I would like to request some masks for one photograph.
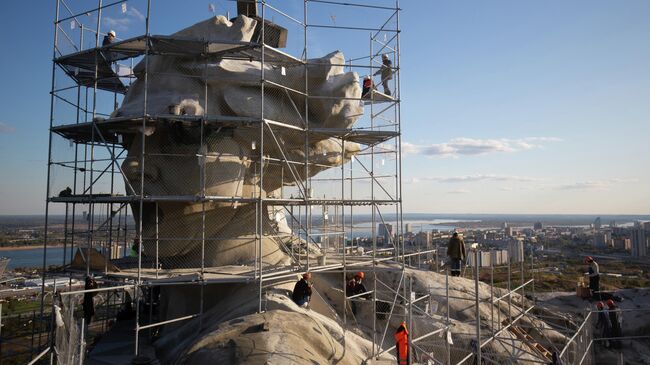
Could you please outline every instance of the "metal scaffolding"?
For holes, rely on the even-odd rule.
[[[257,285],[257,312],[263,312],[266,285],[295,277],[303,271],[340,276],[342,300],[337,318],[345,329],[349,328],[349,306],[361,296],[345,294],[346,283],[352,272],[363,270],[370,276],[368,293],[373,305],[372,328],[373,358],[394,350],[388,333],[391,318],[400,317],[409,324],[413,361],[429,358],[435,363],[496,362],[502,357],[482,353],[482,349],[530,315],[535,303],[526,300],[525,290],[534,283],[532,276],[526,282],[523,260],[520,267],[521,285],[511,289],[508,265],[508,290],[488,299],[479,297],[480,267],[474,267],[475,293],[469,297],[476,309],[475,332],[455,335],[474,340],[473,349],[467,347],[469,340],[456,347],[450,344],[449,289],[447,277],[443,296],[414,289],[411,270],[422,269],[420,257],[436,254],[435,267],[438,271],[437,250],[407,247],[403,238],[401,167],[400,0],[364,4],[346,1],[298,0],[294,3],[259,0],[246,3],[258,6],[259,38],[247,42],[198,40],[178,35],[156,35],[151,32],[151,0],[120,0],[106,4],[99,0],[93,9],[72,8],[67,0],[56,0],[52,76],[45,240],[43,267],[45,274],[50,214],[65,212],[63,266],[71,276],[98,275],[104,283],[100,289],[69,291],[60,296],[70,298],[96,292],[105,294],[106,320],[115,314],[115,303],[124,303],[131,294],[135,304],[134,355],[138,355],[153,330],[169,324],[203,317],[205,285],[248,283]],[[323,64],[310,59],[325,35],[335,42],[337,35],[363,34],[364,43],[354,43],[344,63],[331,66],[371,76],[383,68],[382,57],[390,58],[393,79],[385,81],[391,93],[374,89],[358,98],[322,94],[310,87],[310,72]],[[245,87],[256,90],[260,109],[252,116],[225,110],[209,110],[209,67],[224,60],[252,62],[260,74]],[[210,144],[242,132],[252,173],[247,179],[253,187],[251,194],[217,195],[210,191]],[[151,110],[149,96],[164,77],[201,86],[202,94],[194,96],[204,106],[198,115],[186,115],[176,110]],[[198,311],[173,318],[152,318],[152,288],[183,285],[199,288]],[[102,21],[106,12],[130,9],[133,3],[141,7],[144,26],[143,33],[102,46],[100,37],[107,33]],[[65,299],[60,302],[71,330],[65,347],[55,353],[63,362],[83,361],[86,325],[75,318],[79,300]],[[354,125],[330,127],[321,121],[316,105],[326,101],[359,103],[365,110]],[[225,239],[253,245],[255,260],[237,266],[215,264],[210,256]],[[166,130],[195,149],[150,150],[150,131]],[[267,42],[268,22],[296,30],[297,41],[289,44],[286,52]],[[119,105],[135,87],[141,87],[144,96],[139,115],[115,115]],[[168,206],[181,206],[192,213],[198,230],[190,233],[166,222],[181,218]],[[194,75],[177,63],[164,72],[152,67],[153,60],[191,59],[202,66]],[[479,302],[502,308],[507,300],[508,317],[481,324]],[[164,166],[172,177],[186,183],[159,190],[149,166]],[[276,242],[291,264],[278,265],[265,262],[265,240]],[[251,219],[221,222],[210,209],[226,206],[234,211],[249,210]],[[249,223],[247,237],[214,235],[216,225]],[[315,148],[318,141],[336,141],[341,150],[337,157]],[[304,83],[274,78],[266,73],[296,71]],[[432,314],[433,299],[447,304],[446,319]],[[437,328],[413,329],[413,315],[429,320]],[[185,245],[195,245],[191,255],[168,255],[168,250],[184,250]],[[269,111],[264,102],[285,101],[280,111]],[[382,281],[379,274],[390,272],[398,286]],[[267,191],[273,180],[280,178],[278,191]],[[347,157],[346,144],[361,147]],[[361,14],[373,14],[361,24],[354,24]],[[543,359],[548,355],[531,349],[528,353]],[[370,230],[370,240],[360,238],[362,230]],[[513,297],[517,298],[520,312],[514,313]],[[299,140],[299,146],[289,146],[288,139]],[[281,223],[290,227],[289,233],[278,228]],[[348,13],[354,8],[356,16],[335,16]],[[390,234],[376,232],[380,224]],[[188,171],[197,172],[197,177],[185,176]],[[386,314],[386,322],[376,319]]]
[[[144,324],[138,316],[135,327],[135,354],[143,330],[203,315],[203,289],[207,284],[258,283],[258,311],[263,311],[264,284],[290,278],[303,271],[340,273],[344,291],[350,270],[367,270],[373,281],[373,299],[377,299],[376,269],[381,262],[398,263],[389,269],[403,273],[405,252],[402,236],[401,182],[400,61],[399,1],[373,4],[312,0],[283,4],[263,0],[248,2],[261,25],[258,38],[249,42],[207,41],[172,35],[151,34],[151,1],[116,1],[107,4],[100,0],[93,9],[76,8],[67,0],[56,0],[52,79],[46,218],[54,207],[64,207],[66,217],[63,242],[65,254],[62,264],[71,275],[97,275],[114,285],[132,287],[137,307],[143,292],[152,286],[195,285],[201,289],[199,310],[196,314]],[[320,34],[349,34],[353,32],[367,38],[368,49],[356,43],[347,61],[330,66],[370,75],[382,68],[382,57],[391,58],[393,80],[383,80],[393,93],[373,89],[361,98],[320,93],[309,84],[309,72],[322,64],[309,58]],[[211,195],[207,187],[210,133],[241,131],[251,136],[249,159],[254,171],[254,193],[228,196]],[[259,78],[247,87],[257,87],[261,106],[256,117],[206,109],[211,95],[208,89],[208,66],[222,60],[247,60],[258,64]],[[236,209],[251,208],[254,212],[255,262],[235,268],[211,265],[205,254],[210,245],[239,237],[208,237],[213,217],[207,215],[208,205],[229,205]],[[148,98],[152,84],[162,76],[189,80],[203,85],[203,93],[196,98],[205,105],[200,115],[151,110]],[[112,11],[125,11],[139,5],[144,21],[143,34],[102,45],[101,37],[108,32],[102,21]],[[148,129],[178,126],[198,135],[195,151],[183,153],[148,150]],[[155,190],[146,167],[175,159],[168,167],[181,176],[185,164],[199,165],[198,186],[170,191]],[[200,232],[182,238],[159,223],[164,204],[184,204],[199,212]],[[355,125],[330,127],[321,121],[313,106],[328,101],[358,103],[366,110]],[[192,58],[203,64],[203,72],[188,75],[179,64],[172,76],[151,68],[152,58]],[[115,111],[138,79],[145,93],[140,115],[118,116]],[[297,41],[286,46],[299,57],[271,46],[265,33],[273,30],[268,22],[296,30]],[[159,255],[159,247],[179,245],[188,240],[199,241],[199,259],[191,262],[168,255]],[[290,258],[290,265],[265,264],[264,239],[274,239]],[[282,82],[264,73],[277,69],[302,70],[304,83]],[[370,214],[371,242],[355,239],[358,229],[353,218],[359,214]],[[350,10],[375,14],[362,26],[347,23],[334,15]],[[333,140],[341,146],[339,156],[314,156],[316,141]],[[291,102],[285,115],[269,114],[264,101],[280,99]],[[290,234],[276,229],[268,213],[280,213],[291,228]],[[281,176],[280,194],[268,194],[266,180]],[[395,231],[378,242],[377,224],[394,225]],[[300,153],[288,151],[286,139],[303,139]],[[341,320],[346,323],[348,302],[356,298],[343,295]],[[45,272],[49,224],[47,217],[43,268]],[[354,154],[346,157],[346,144],[361,146]],[[138,179],[126,170],[130,164],[137,166]],[[339,158],[339,163],[329,163],[327,158]],[[329,22],[320,15],[330,13]],[[130,147],[139,143],[139,152]],[[150,249],[155,241],[155,256]],[[135,255],[128,257],[133,246]]]

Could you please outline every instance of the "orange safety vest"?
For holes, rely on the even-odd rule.
[[[408,365],[409,356],[408,351],[409,351],[408,342],[408,331],[404,325],[400,325],[397,330],[394,336],[396,342],[397,356],[397,361],[399,365]]]

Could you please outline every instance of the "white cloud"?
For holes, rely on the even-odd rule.
[[[145,21],[146,17],[134,7],[133,8],[132,6],[128,8],[127,13],[129,15],[134,18],[135,18],[140,21],[143,22]]]
[[[0,122],[0,133],[11,133],[15,132],[16,129],[13,127],[3,122]]]
[[[403,154],[418,154],[427,156],[452,157],[478,155],[500,152],[513,152],[538,148],[543,148],[546,143],[562,141],[555,137],[530,137],[518,139],[479,139],[460,137],[452,139],[448,142],[428,145],[418,145],[405,142],[402,146],[402,150]]]
[[[132,20],[129,18],[118,18],[104,17],[103,21],[105,25],[109,28],[113,30],[120,31],[127,31],[130,24],[131,24]]]
[[[416,183],[428,181],[434,182],[447,183],[479,182],[486,181],[491,181],[504,182],[508,181],[523,182],[528,182],[539,181],[539,179],[525,176],[507,175],[485,174],[477,174],[473,175],[447,176],[420,177],[416,177],[403,180],[407,183]]]
[[[633,179],[611,178],[613,179],[599,180],[594,180],[582,181],[564,184],[556,185],[554,189],[561,190],[606,190],[614,185],[618,184],[631,183],[638,182],[638,179]]]
[[[470,191],[465,189],[457,189],[455,190],[447,191],[447,194],[466,194],[470,193]]]
[[[146,18],[143,14],[134,7],[128,7],[127,11],[125,16],[120,18],[109,17],[107,16],[103,18],[104,24],[110,29],[123,32],[128,30],[129,26],[137,22],[144,22]]]

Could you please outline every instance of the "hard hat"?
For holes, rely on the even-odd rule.
[[[372,77],[369,75],[365,75],[364,79],[369,79]]]
[[[363,272],[359,272],[354,276],[360,278],[362,279],[365,278],[365,273]]]
[[[110,30],[108,33],[108,35],[110,35],[114,37],[116,36],[116,34],[114,30]]]
[[[382,54],[382,58],[384,59],[388,59],[388,55],[386,54]]]
[[[593,262],[593,258],[591,256],[587,256],[586,258],[585,256],[585,262],[588,263]]]
[[[597,304],[597,308],[602,310],[604,307],[604,303],[601,301],[600,300]]]
[[[606,303],[607,304],[609,308],[611,308],[615,307],[615,304],[613,300],[612,299],[608,299]]]

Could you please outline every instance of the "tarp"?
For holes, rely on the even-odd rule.
[[[78,248],[73,260],[71,264],[71,268],[75,269],[86,270],[86,259],[89,258],[90,270],[95,271],[104,271],[105,269],[108,271],[119,271],[119,269],[108,260],[99,252],[95,249],[82,248]]]

